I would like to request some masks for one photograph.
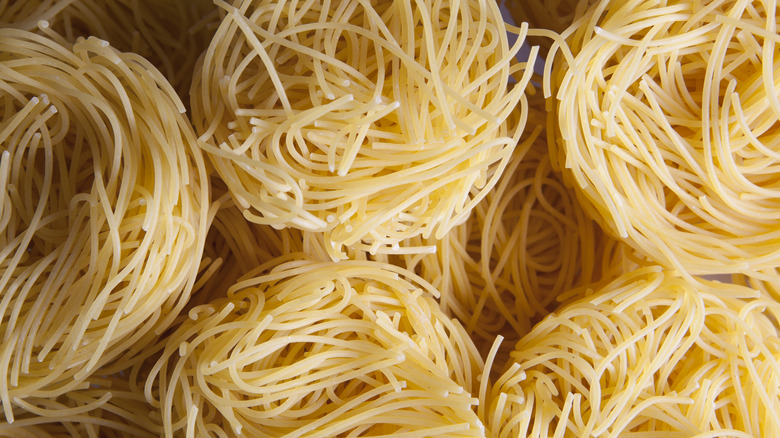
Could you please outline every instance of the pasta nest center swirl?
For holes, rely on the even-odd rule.
[[[81,385],[93,370],[123,355],[135,354],[155,331],[164,329],[187,300],[198,266],[205,226],[208,203],[204,164],[193,133],[179,112],[181,104],[160,74],[138,56],[120,53],[98,39],[80,40],[70,48],[28,32],[6,29],[0,31],[0,272],[0,325],[3,375],[0,396],[7,419],[13,421],[11,399],[62,394]]]
[[[342,258],[341,246],[365,245],[372,253],[414,235],[442,235],[465,218],[475,203],[494,184],[511,151],[516,126],[508,127],[504,120],[521,99],[528,77],[512,88],[508,83],[513,70],[510,65],[520,45],[509,46],[504,25],[497,7],[464,0],[431,4],[396,1],[309,3],[245,1],[230,9],[214,40],[193,88],[193,120],[213,164],[250,221],[325,233],[332,243],[334,258]]]
[[[195,436],[207,430],[220,430],[229,435],[316,436],[378,435],[404,431],[429,436],[485,436],[474,410],[471,394],[478,386],[477,375],[483,365],[476,349],[460,325],[442,314],[431,294],[436,291],[412,273],[390,265],[374,262],[341,261],[337,263],[315,263],[284,258],[269,262],[231,287],[227,296],[194,308],[165,344],[165,351],[147,380],[147,391],[152,393],[159,387],[159,403],[166,436],[173,436],[186,427],[188,436]]]

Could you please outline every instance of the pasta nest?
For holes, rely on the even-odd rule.
[[[516,345],[509,368],[494,384],[484,403],[486,423],[496,436],[541,436],[604,437],[656,435],[665,431],[665,436],[725,436],[734,437],[779,436],[780,422],[777,413],[780,408],[780,303],[757,291],[736,285],[709,281],[695,283],[655,267],[646,267],[622,277],[592,296],[577,300],[544,320]]]
[[[231,287],[227,296],[190,310],[189,315],[166,341],[165,350],[146,381],[147,394],[160,394],[151,402],[160,407],[165,436],[274,436],[283,437],[386,436],[392,435],[453,437],[484,436],[484,430],[473,409],[476,399],[471,397],[483,365],[474,345],[460,326],[440,311],[429,285],[411,273],[391,265],[374,262],[345,261],[321,263],[275,259]]]
[[[140,56],[118,52],[94,37],[66,47],[40,35],[4,28],[0,32],[0,291],[0,401],[7,421],[12,421],[21,401],[27,406],[88,385],[91,372],[119,357],[131,358],[171,323],[187,301],[197,273],[207,224],[208,190],[204,159],[196,144],[194,133],[184,116],[182,104],[161,74]]]
[[[524,36],[510,46],[498,6],[493,2],[450,0],[443,2],[370,1],[304,2],[243,0],[226,9],[227,13],[196,75],[192,94],[193,122],[216,169],[249,221],[324,233],[333,259],[346,259],[345,246],[376,253],[392,251],[405,239],[419,235],[441,238],[465,218],[501,175],[524,123],[508,126],[505,119],[522,100],[532,70],[514,61]]]
[[[667,2],[598,2],[564,34],[575,58],[557,63],[554,81],[558,86],[555,115],[559,137],[552,147],[556,165],[565,169],[591,214],[605,227],[660,264],[687,274],[711,274],[769,269],[780,266],[780,141],[778,130],[780,118],[780,65],[776,28],[777,9],[762,1],[738,2],[720,0],[708,2],[671,1]]]

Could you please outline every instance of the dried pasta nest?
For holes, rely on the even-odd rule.
[[[409,272],[385,263],[352,261],[330,262],[290,261],[289,257],[273,260],[230,288],[228,296],[195,308],[166,341],[165,350],[147,380],[147,394],[157,394],[152,402],[160,407],[165,436],[281,436],[292,437],[387,436],[394,435],[451,437],[484,436],[484,430],[473,409],[476,399],[471,396],[483,366],[475,347],[461,327],[441,313],[429,285]]]
[[[578,17],[582,16],[589,4],[595,3],[595,0],[502,0],[502,5],[509,13],[513,20],[517,23],[528,22],[530,27],[549,30],[559,33],[564,32]],[[549,37],[530,36],[529,41],[542,47],[549,49],[553,42]]]
[[[624,2],[602,1],[591,7],[584,18],[566,32],[574,59],[556,63],[558,141],[553,149],[556,165],[565,169],[592,215],[607,229],[662,265],[691,275],[771,269],[780,266],[780,137],[778,131],[780,116],[780,59],[777,55],[776,22],[778,10],[762,2],[717,1]]]
[[[120,51],[131,52],[141,55],[159,69],[184,101],[189,104],[189,91],[196,61],[208,45],[220,20],[219,9],[209,0],[28,0],[22,1],[0,2],[0,27],[10,27],[42,33],[61,41],[63,38],[72,44],[80,37],[95,36],[107,41]]]
[[[695,283],[655,267],[646,267],[620,278],[594,295],[574,302],[544,320],[516,345],[509,368],[494,384],[483,402],[488,425],[496,436],[643,436],[658,434],[665,436],[727,436],[732,437],[777,436],[780,431],[780,364],[780,303],[758,291],[737,285],[708,281]]]
[[[243,0],[226,9],[227,15],[218,29],[192,88],[193,122],[216,169],[249,221],[324,233],[333,259],[346,258],[345,246],[372,252],[392,252],[402,240],[419,235],[440,238],[465,218],[501,175],[514,145],[512,137],[523,125],[506,126],[505,118],[521,102],[532,71],[513,60],[524,38],[510,46],[497,3],[472,0],[412,3],[401,1],[300,2]],[[508,85],[514,74],[516,85]]]
[[[91,373],[110,361],[130,358],[169,326],[187,301],[197,273],[207,224],[208,192],[204,160],[178,98],[160,73],[141,57],[116,51],[103,41],[93,38],[66,47],[36,34],[13,29],[0,29],[0,291],[0,402],[7,421],[14,421],[13,413],[27,398],[55,397],[88,385]]]

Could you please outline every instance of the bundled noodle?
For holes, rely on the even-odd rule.
[[[780,59],[777,42],[777,2],[747,1],[718,1],[619,2],[603,0],[594,5],[567,33],[574,60],[556,62],[554,82],[558,87],[555,113],[558,138],[553,147],[554,163],[567,172],[591,214],[605,227],[660,264],[691,275],[747,272],[780,267],[780,173],[778,147]]]
[[[646,267],[620,278],[596,294],[572,303],[544,320],[517,344],[507,371],[481,397],[481,416],[495,436],[549,436],[564,437],[672,436],[731,437],[778,436],[780,430],[780,325],[780,303],[759,292],[736,285],[707,281],[692,283],[680,277],[653,267]]]
[[[67,47],[30,32],[0,28],[0,291],[0,401],[7,423],[14,421],[14,411],[29,404],[25,400],[57,397],[72,390],[88,387],[91,373],[115,359],[119,368],[172,323],[189,298],[198,270],[207,225],[208,187],[204,163],[180,101],[159,72],[139,56],[119,52],[95,37]]]
[[[377,1],[307,2],[244,0],[232,7],[222,4],[227,12],[196,75],[192,93],[193,122],[216,169],[249,221],[324,233],[332,259],[346,258],[345,246],[375,253],[395,251],[400,242],[416,235],[441,237],[464,219],[500,176],[523,125],[507,126],[505,119],[518,103],[524,106],[523,95],[532,71],[513,61],[525,35],[510,48],[506,28],[496,3],[465,0],[438,2]],[[513,74],[518,83],[508,85]],[[532,49],[531,68],[537,51]]]
[[[409,272],[390,265],[373,262],[350,261],[319,263],[291,260],[287,257],[272,261],[229,289],[228,296],[195,308],[166,341],[164,353],[147,379],[147,394],[160,408],[166,436],[264,436],[309,437],[356,436],[408,436],[473,437],[485,435],[473,409],[476,399],[471,396],[483,367],[477,352],[464,330],[440,311],[429,285]]]

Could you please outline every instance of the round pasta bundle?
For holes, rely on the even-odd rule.
[[[692,275],[743,272],[780,267],[780,180],[778,123],[780,119],[780,59],[777,55],[777,6],[774,2],[728,1],[615,2],[604,0],[597,3],[566,33],[574,61],[556,63],[554,81],[558,86],[555,115],[559,138],[552,145],[555,166],[565,169],[590,212],[600,223],[660,264]]]
[[[400,242],[415,235],[442,237],[455,225],[465,220],[470,211],[495,183],[511,154],[513,130],[522,131],[523,125],[508,127],[504,119],[523,99],[532,68],[525,71],[514,60],[525,35],[510,47],[505,26],[496,3],[466,0],[404,2],[400,0],[324,2],[294,2],[279,0],[242,0],[234,8],[222,3],[227,12],[194,80],[192,96],[193,122],[213,163],[248,221],[323,233],[333,260],[346,258],[344,246],[371,252],[393,251]],[[516,84],[509,85],[510,77],[516,77]]]
[[[348,261],[319,263],[281,258],[268,263],[229,289],[228,296],[194,308],[166,342],[163,355],[151,371],[146,390],[153,403],[160,406],[165,436],[249,436],[304,437],[362,436],[457,437],[484,436],[484,430],[473,409],[476,399],[471,397],[483,365],[475,347],[461,326],[441,313],[430,286],[410,272],[378,262]]]
[[[12,411],[29,397],[56,397],[85,384],[93,371],[119,357],[127,359],[139,351],[172,323],[189,298],[198,269],[206,230],[209,199],[205,163],[178,98],[160,73],[138,55],[120,53],[94,37],[67,47],[30,32],[0,28],[0,291],[0,404],[9,423],[14,419]]]
[[[780,303],[757,291],[736,285],[704,280],[694,283],[656,267],[645,267],[620,278],[593,296],[574,302],[544,320],[516,345],[508,370],[494,382],[490,391],[481,394],[481,416],[496,437],[534,436],[576,437],[659,436],[739,437],[774,436],[780,434],[780,331]]]
[[[552,170],[543,126],[545,115],[538,105],[532,105],[529,114],[529,126],[535,126],[516,147],[503,175],[495,187],[476,208],[467,222],[457,227],[438,244],[436,253],[425,257],[408,255],[399,264],[417,272],[441,292],[441,305],[444,311],[457,317],[464,325],[468,332],[480,340],[479,345],[483,351],[489,349],[498,334],[510,341],[503,344],[509,348],[545,316],[559,306],[559,299],[564,292],[568,296],[585,293],[597,283],[606,284],[633,267],[630,248],[604,233],[594,221],[589,218],[563,183],[560,174]]]
[[[210,0],[61,0],[54,5],[57,14],[49,12],[46,24],[69,42],[75,42],[78,37],[96,36],[107,41],[120,51],[138,53],[158,68],[173,86],[183,101],[189,105],[189,92],[197,59],[208,46],[220,19],[219,11]],[[52,32],[41,29],[50,36]]]

